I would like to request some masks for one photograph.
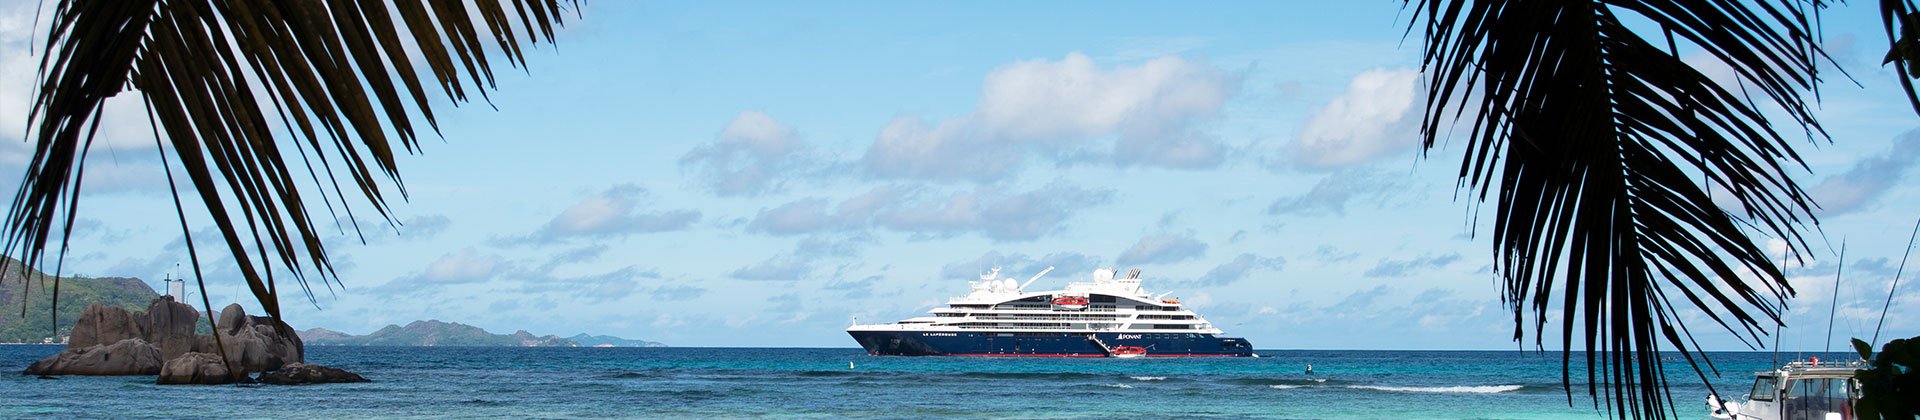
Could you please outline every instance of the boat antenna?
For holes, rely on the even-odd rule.
[[[1902,260],[1890,286],[1888,296],[1883,306],[1883,310],[1876,327],[1870,346],[1879,344],[1877,339],[1883,325],[1900,278],[1903,273],[1907,260],[1911,253],[1915,245],[1915,238],[1920,236],[1920,220],[1916,220],[1915,231],[1911,234],[1908,247],[1904,250]]]
[[[1782,320],[1776,319],[1774,338],[1772,366],[1780,366],[1778,359],[1779,354],[1780,330],[1783,324]],[[1781,270],[1784,281],[1785,275],[1785,267],[1790,260],[1793,249],[1790,242],[1783,248],[1783,258],[1781,264]],[[1783,313],[1780,318],[1785,318]]]
[[[1824,353],[1830,353],[1832,341],[1831,338],[1835,316],[1837,313],[1837,297],[1839,290],[1839,284],[1842,272],[1844,268],[1846,247],[1846,241],[1843,237],[1843,242],[1840,250],[1839,261],[1835,276],[1835,283],[1832,301],[1830,304],[1830,318],[1827,333]]]

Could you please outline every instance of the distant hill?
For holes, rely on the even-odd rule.
[[[144,311],[152,300],[160,296],[145,282],[136,278],[107,277],[101,278],[67,277],[60,279],[59,307],[56,311],[58,330],[50,330],[49,313],[54,277],[28,268],[16,260],[6,259],[7,272],[0,276],[0,343],[41,342],[48,337],[58,341],[59,337],[70,335],[74,323],[88,304],[95,303],[126,308],[131,311]],[[22,318],[21,298],[24,293],[27,299],[24,318]]]
[[[487,347],[560,347],[579,346],[580,344],[572,340],[551,335],[535,336],[525,331],[518,331],[512,334],[492,334],[476,326],[432,320],[411,322],[405,326],[390,325],[362,337],[316,327],[299,333],[305,345],[367,346],[464,346]]]
[[[580,346],[595,347],[667,347],[667,345],[662,343],[635,339],[627,339],[619,337],[603,335],[590,335],[584,333],[568,338],[578,343]]]

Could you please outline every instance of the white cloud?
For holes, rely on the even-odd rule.
[[[1100,69],[1088,56],[1072,52],[1060,61],[1034,60],[1018,62],[995,70],[986,77],[983,95],[977,114],[981,123],[1003,138],[1019,141],[1064,141],[1086,136],[1132,130],[1159,131],[1163,127],[1179,125],[1191,119],[1214,115],[1237,87],[1237,82],[1217,70],[1176,57],[1160,57],[1137,66]]]
[[[796,130],[779,122],[763,111],[745,111],[728,123],[714,142],[700,145],[681,157],[680,164],[701,173],[699,182],[721,196],[753,195],[779,189],[784,176],[802,165],[801,153],[805,146]]]
[[[1307,122],[1294,142],[1288,145],[1285,151],[1292,162],[1307,168],[1326,169],[1361,164],[1413,148],[1418,144],[1419,100],[1419,72],[1414,69],[1372,69],[1355,76],[1346,91],[1312,116]]]
[[[34,142],[23,142],[28,130],[28,115],[38,81],[38,67],[42,56],[38,48],[43,44],[53,6],[52,2],[0,2],[0,181],[16,185],[34,153]],[[98,115],[99,127],[87,161],[84,185],[87,193],[120,192],[164,192],[166,178],[158,164],[154,141],[144,107],[136,94],[122,94],[107,99]],[[45,6],[35,26],[36,6]]]
[[[1126,264],[1174,263],[1199,257],[1205,254],[1208,245],[1188,235],[1151,235],[1140,239],[1118,256],[1115,263]]]
[[[748,225],[749,230],[781,235],[803,234],[828,231],[857,230],[878,227],[903,232],[936,236],[975,233],[997,240],[1033,240],[1057,230],[1077,211],[1104,200],[1108,193],[1102,190],[1093,190],[1055,183],[1027,192],[1011,193],[989,186],[943,194],[897,186],[882,186],[843,201],[829,209],[829,200],[820,197],[806,198],[761,211]]]
[[[622,237],[633,234],[661,232],[685,229],[700,218],[700,212],[691,210],[673,210],[642,213],[638,202],[646,195],[646,189],[636,186],[623,184],[614,186],[603,192],[586,198],[563,211],[548,222],[528,239],[538,242],[556,242],[576,237]]]
[[[1463,257],[1457,253],[1449,253],[1442,255],[1427,254],[1409,259],[1382,259],[1373,267],[1362,274],[1367,277],[1404,277],[1419,273],[1425,270],[1443,268],[1459,260]]]
[[[445,254],[429,264],[418,276],[420,280],[438,283],[466,283],[479,282],[491,279],[506,265],[504,259],[497,255],[482,255],[470,247],[457,252]]]
[[[1906,132],[1895,138],[1887,151],[1868,156],[1858,161],[1844,173],[1825,179],[1811,189],[1811,193],[1821,208],[1822,215],[1836,215],[1848,213],[1859,209],[1884,193],[1894,185],[1899,184],[1906,172],[1920,157],[1920,130]]]
[[[820,197],[802,199],[770,209],[762,210],[747,227],[751,230],[783,235],[839,230],[856,229],[866,226],[876,212],[902,201],[909,191],[900,187],[878,186],[861,195],[847,199],[829,211],[829,200]]]
[[[1357,199],[1380,202],[1396,194],[1396,184],[1379,175],[1357,171],[1343,171],[1327,175],[1318,181],[1304,194],[1279,198],[1268,206],[1267,213],[1273,215],[1326,216],[1337,216],[1344,215],[1348,204]]]
[[[793,257],[777,256],[752,265],[739,268],[730,273],[732,277],[744,280],[758,280],[783,281],[798,280],[812,270],[805,260]]]
[[[1252,270],[1267,270],[1278,271],[1284,267],[1286,260],[1282,257],[1262,257],[1249,253],[1242,253],[1232,260],[1215,267],[1207,272],[1193,283],[1203,287],[1216,287],[1228,285],[1243,280]]]
[[[1153,59],[1135,66],[1100,67],[1090,58],[1076,51],[1058,61],[1032,60],[1013,63],[991,71],[984,81],[982,98],[975,112],[949,120],[930,123],[915,117],[898,117],[882,130],[864,158],[867,168],[878,176],[989,181],[1013,174],[1028,153],[1047,154],[1066,161],[1090,160],[1188,169],[1214,167],[1222,160],[1225,150],[1213,137],[1191,131],[1194,123],[1218,115],[1225,101],[1239,90],[1240,78],[1198,62],[1170,56]],[[1108,155],[1080,151],[1096,141],[1117,137]]]
[[[1083,208],[1104,200],[1107,192],[1086,189],[1055,183],[1029,192],[1008,194],[995,188],[982,187],[971,191],[954,193],[943,198],[907,204],[876,215],[876,225],[892,229],[909,232],[943,235],[965,232],[975,232],[996,240],[1030,240],[1037,239],[1062,227],[1072,214]]]

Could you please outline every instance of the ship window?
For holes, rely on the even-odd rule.
[[[1109,295],[1093,294],[1090,298],[1091,303],[1115,303],[1117,299],[1113,296]]]
[[[1769,376],[1757,377],[1753,388],[1749,395],[1749,399],[1757,401],[1772,401],[1774,398],[1774,394],[1776,387],[1776,378]]]
[[[1786,419],[1821,419],[1836,414],[1846,414],[1848,398],[1847,380],[1843,378],[1812,378],[1788,380],[1783,403]]]

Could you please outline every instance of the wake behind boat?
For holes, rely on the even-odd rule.
[[[1059,290],[1028,292],[1022,290],[1052,270],[1051,266],[1020,285],[1013,278],[1001,278],[998,267],[971,284],[970,294],[950,299],[947,306],[931,309],[927,315],[887,324],[852,325],[847,331],[870,355],[1040,357],[1162,357],[1253,356],[1250,343],[1240,338],[1222,337],[1223,332],[1164,293],[1154,296],[1141,287],[1140,269],[1132,269],[1125,278],[1116,278],[1114,269],[1095,269],[1091,282],[1074,282]]]

